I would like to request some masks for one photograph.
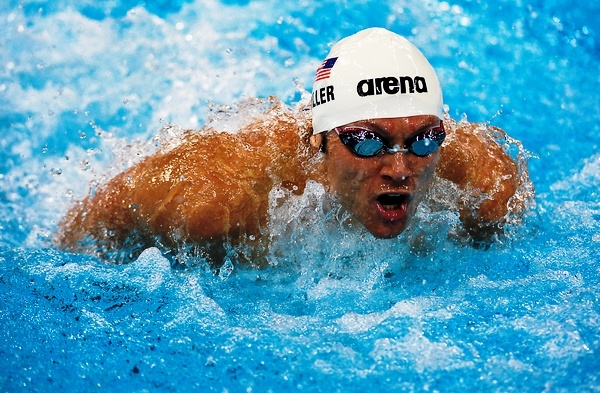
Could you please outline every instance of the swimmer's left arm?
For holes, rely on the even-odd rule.
[[[510,218],[520,218],[524,212],[526,200],[515,195],[523,181],[529,181],[526,168],[520,169],[517,163],[496,140],[497,136],[506,138],[506,134],[498,128],[479,124],[446,120],[445,125],[449,135],[442,148],[439,162],[436,170],[439,177],[449,180],[457,185],[464,193],[459,201],[460,217],[467,230],[475,241],[486,241],[495,233],[501,232]]]

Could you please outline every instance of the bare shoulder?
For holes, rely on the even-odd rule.
[[[520,142],[510,137],[499,128],[485,124],[462,122],[446,119],[445,124],[448,136],[441,150],[441,154],[437,169],[437,175],[456,184],[463,192],[459,205],[461,219],[469,231],[475,238],[479,236],[485,237],[502,230],[503,226],[510,221],[519,220],[533,195],[533,186],[530,180],[524,150]]]

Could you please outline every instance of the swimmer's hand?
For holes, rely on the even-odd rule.
[[[517,143],[498,128],[481,124],[469,123],[465,121],[457,123],[448,118],[445,123],[448,136],[442,147],[440,160],[436,169],[437,176],[457,184],[462,193],[459,199],[459,212],[462,223],[476,245],[489,243],[496,234],[502,233],[507,225],[521,220],[529,200],[533,197],[533,188],[529,179],[526,163],[523,157],[511,157],[506,150],[509,145]]]

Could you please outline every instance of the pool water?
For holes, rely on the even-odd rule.
[[[421,1],[296,1],[26,1],[7,0],[0,7],[0,391],[274,391],[508,391],[591,392],[600,391],[600,175],[599,130],[600,47],[598,18],[600,7],[595,1],[578,4],[556,1]],[[50,240],[63,213],[90,188],[159,149],[181,128],[198,128],[207,122],[220,122],[246,98],[276,96],[291,106],[306,97],[315,70],[331,43],[364,27],[383,26],[413,39],[438,71],[451,117],[496,125],[524,143],[537,196],[522,226],[487,250],[472,248],[441,236],[456,217],[420,213],[430,247],[427,253],[409,253],[406,235],[387,242],[362,234],[296,224],[300,220],[316,223],[322,212],[301,208],[323,192],[312,184],[303,197],[291,198],[270,224],[282,235],[274,240],[270,268],[259,270],[228,263],[216,274],[202,266],[176,270],[156,248],[147,249],[131,264],[115,266],[90,256],[65,253],[54,248]]]

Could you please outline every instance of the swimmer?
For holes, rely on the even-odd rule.
[[[194,244],[206,251],[207,258],[218,264],[222,242],[243,243],[264,251],[268,246],[264,230],[268,222],[269,194],[273,187],[283,187],[298,195],[302,194],[308,181],[318,181],[350,215],[351,219],[377,238],[395,238],[406,229],[437,175],[460,190],[459,215],[467,233],[476,241],[488,240],[502,231],[509,217],[519,217],[525,209],[525,199],[515,196],[524,179],[516,161],[478,125],[444,118],[442,92],[436,73],[421,52],[406,39],[382,28],[372,28],[361,31],[338,42],[317,70],[312,95],[311,116],[304,116],[304,111],[294,112],[274,100],[270,109],[235,133],[222,133],[206,128],[198,132],[188,132],[177,147],[151,156],[115,177],[72,208],[61,223],[56,237],[58,244],[69,250],[91,252],[108,259],[126,245],[157,246],[164,250],[175,249],[183,244]],[[495,135],[506,136],[501,130],[493,128]]]

